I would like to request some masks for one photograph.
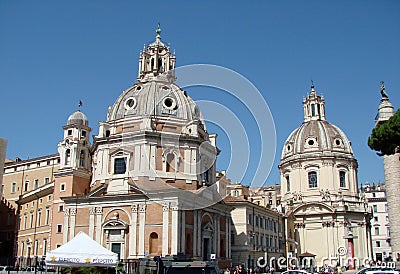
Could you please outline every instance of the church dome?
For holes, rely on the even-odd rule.
[[[200,120],[205,125],[198,107],[192,99],[181,89],[176,85],[167,81],[158,81],[156,78],[155,80],[144,82],[138,82],[123,92],[109,110],[108,115],[108,121],[121,119],[131,116],[158,116],[158,117],[162,116],[181,119],[190,121],[195,120]]]
[[[303,124],[291,133],[285,142],[282,152],[281,160],[283,161],[289,157],[297,155],[310,153],[311,154],[319,153],[328,154],[328,153],[353,154],[350,141],[340,128],[326,121],[325,116],[324,99],[316,94],[313,85],[311,92],[307,98],[303,101],[304,107],[304,120]]]
[[[139,68],[137,81],[134,85],[123,92],[112,106],[108,109],[107,121],[113,121],[134,116],[143,117],[156,117],[160,118],[186,120],[185,122],[200,122],[205,130],[205,124],[198,107],[193,100],[181,89],[173,82],[176,80],[174,73],[176,59],[175,54],[171,53],[169,45],[168,46],[161,41],[161,30],[159,26],[156,31],[157,34],[155,42],[151,43],[140,52],[139,63]]]
[[[67,125],[79,125],[88,126],[88,119],[86,115],[80,111],[79,110],[70,115],[67,121]]]

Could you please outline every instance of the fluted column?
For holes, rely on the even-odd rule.
[[[202,256],[201,250],[202,242],[201,244],[202,239],[201,230],[201,212],[199,209],[197,216],[197,240],[197,252],[198,256]]]
[[[89,236],[93,239],[94,234],[95,220],[95,207],[91,207],[89,210]]]
[[[172,213],[171,232],[171,253],[172,255],[176,255],[178,252],[178,236],[179,228],[178,223],[179,225],[178,215],[179,211],[178,210],[178,204],[174,203],[173,205],[172,203]]]
[[[132,211],[131,222],[130,226],[129,241],[129,255],[135,257],[137,254],[137,215],[138,209],[137,205],[132,205],[131,209]]]
[[[139,214],[139,239],[138,243],[139,243],[138,251],[138,255],[140,256],[144,256],[145,254],[144,248],[145,246],[145,231],[146,213],[146,204],[140,204],[139,209],[140,213]]]
[[[71,208],[70,211],[70,232],[69,230],[70,235],[70,239],[71,239],[75,236],[75,232],[76,216],[76,208]]]
[[[181,243],[181,247],[180,252],[186,253],[185,247],[186,245],[185,240],[186,242],[186,231],[185,226],[186,228],[186,222],[185,218],[186,212],[185,210],[181,210]]]
[[[96,207],[96,230],[95,228],[96,234],[96,239],[95,239],[100,245],[101,243],[101,234],[102,216],[102,207]]]
[[[64,213],[64,223],[63,227],[64,225],[63,232],[63,244],[67,243],[68,241],[68,233],[69,217],[69,208],[65,208]]]
[[[197,255],[197,224],[197,216],[198,212],[199,211],[195,210],[193,212],[193,244],[193,257],[196,257]]]
[[[390,230],[390,234],[393,256],[394,261],[399,257],[400,249],[400,213],[399,215],[400,207],[400,201],[398,198],[398,192],[400,188],[400,153],[396,153],[392,155],[383,155],[384,165],[384,172],[385,180],[386,192],[388,207],[388,211]]]
[[[168,247],[169,233],[169,205],[168,203],[164,203],[163,206],[163,221],[162,240],[162,256],[166,256],[168,253],[169,245]]]

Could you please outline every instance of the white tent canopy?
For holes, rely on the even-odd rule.
[[[46,256],[46,264],[50,266],[88,266],[86,267],[94,266],[113,267],[117,267],[118,263],[118,255],[105,248],[92,239],[86,234],[83,232],[79,232],[74,238],[65,244],[58,248],[47,253]]]

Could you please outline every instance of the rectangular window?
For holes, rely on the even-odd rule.
[[[126,170],[126,158],[116,158],[114,161],[114,174],[125,174]]]
[[[61,193],[63,191],[65,191],[65,183],[61,183],[63,184],[60,184],[60,189]]]
[[[49,177],[45,177],[44,180],[44,184],[48,184],[50,182]]]
[[[375,235],[379,235],[380,231],[379,232],[379,227],[375,227]]]
[[[380,241],[376,241],[376,247],[380,247]]]
[[[27,221],[28,223],[27,219],[27,215],[24,215],[24,229],[27,229]]]
[[[14,182],[13,181],[11,189],[11,193],[15,193],[16,191],[16,183]]]
[[[46,256],[47,248],[47,239],[44,239],[43,242],[43,256]]]
[[[377,209],[377,205],[373,205],[373,212],[377,212],[378,210]]]
[[[82,137],[86,137],[86,131],[82,130]]]
[[[259,218],[257,215],[255,221],[256,221],[256,225],[258,228],[259,224]]]
[[[47,165],[50,165],[50,160],[48,160],[47,163]]]
[[[340,185],[341,188],[345,188],[346,186],[346,172],[344,171],[339,171],[339,175]]]
[[[374,218],[375,223],[376,222],[378,222],[378,217],[376,215]]]
[[[30,214],[30,228],[33,228],[33,222],[34,216],[32,211]]]
[[[57,233],[62,233],[62,224],[57,224]]]
[[[64,206],[63,205],[59,205],[58,210],[58,212],[63,212],[64,210]]]
[[[40,163],[37,163],[37,167],[40,167]]]
[[[45,223],[47,226],[49,223],[50,213],[50,209],[48,208],[46,208]]]
[[[290,192],[290,180],[289,176],[287,176],[285,177],[287,186],[287,192]]]
[[[28,191],[29,185],[29,181],[26,181],[24,186],[24,190],[25,192]]]
[[[252,217],[253,219],[252,214],[249,214],[248,217],[248,224],[250,224],[250,226],[253,222]]]
[[[70,129],[69,128],[68,133],[69,136],[72,135],[72,129]]]
[[[317,172],[313,171],[312,171],[308,173],[308,178],[309,188],[317,188],[318,185],[317,180]]]
[[[43,199],[41,197],[39,200],[39,204],[42,204],[43,203]]]
[[[41,226],[41,212],[40,209],[37,213],[37,227]]]

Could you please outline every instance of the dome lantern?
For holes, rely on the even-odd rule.
[[[324,98],[320,96],[317,95],[313,84],[311,86],[311,91],[309,95],[303,100],[304,114],[304,122],[306,122],[314,120],[319,120],[324,121],[326,120],[325,115],[324,102]]]

